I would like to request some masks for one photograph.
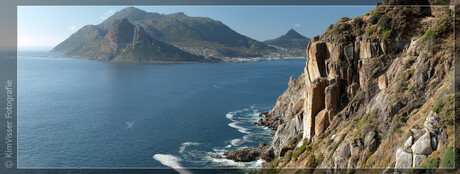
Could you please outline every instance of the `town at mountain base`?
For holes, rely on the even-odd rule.
[[[453,19],[458,21],[459,5],[453,6],[398,6],[400,1],[384,1],[367,14],[351,19],[343,17],[335,24],[328,27],[324,34],[313,38],[306,49],[307,57],[304,73],[297,79],[291,78],[288,89],[279,97],[274,108],[267,113],[262,113],[258,124],[277,130],[271,144],[252,149],[245,148],[242,152],[232,151],[226,154],[238,154],[226,158],[251,160],[265,159],[264,168],[273,168],[275,172],[285,168],[310,169],[327,169],[332,171],[344,169],[373,168],[385,169],[384,173],[418,172],[414,168],[423,169],[440,168],[447,172],[455,172],[460,166],[460,154],[458,140],[458,129],[453,128],[459,124],[458,114],[454,115],[454,110],[460,97],[455,95],[454,91],[460,89],[458,85],[454,86],[454,65],[454,49],[458,57],[459,48],[454,45]],[[415,4],[435,4],[436,2],[419,0],[410,3]],[[249,159],[243,156],[251,154]],[[454,6],[457,12],[454,16]]]

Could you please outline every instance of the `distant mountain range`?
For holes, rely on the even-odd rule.
[[[299,33],[292,29],[290,29],[287,33],[277,38],[269,40],[263,41],[265,44],[272,45],[288,49],[299,49],[306,50],[308,42],[310,42],[310,39],[306,37],[299,34]]]
[[[132,7],[128,7],[116,13],[98,25],[86,25],[50,51],[55,52],[59,52],[69,56],[115,62],[146,62],[169,61],[205,61],[216,60],[231,57],[242,57],[246,58],[255,57],[260,57],[274,54],[278,56],[297,55],[303,53],[309,40],[292,29],[286,34],[276,39],[260,42],[238,33],[219,21],[204,17],[190,17],[181,12],[167,15],[152,12],[148,12]],[[299,50],[303,50],[292,53],[292,50]]]

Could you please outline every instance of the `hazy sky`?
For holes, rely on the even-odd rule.
[[[178,12],[183,12],[189,16],[193,16],[208,17],[222,22],[237,32],[257,40],[261,41],[278,37],[292,28],[301,34],[310,38],[314,36],[322,34],[329,25],[334,23],[341,17],[346,16],[351,18],[365,14],[376,6],[137,6],[135,7],[148,12],[156,12],[162,14],[168,14]],[[79,29],[84,26],[90,24],[96,25],[103,21],[108,17],[127,6],[18,6],[18,47],[33,46],[44,46],[51,47],[57,45]]]

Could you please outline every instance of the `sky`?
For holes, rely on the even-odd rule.
[[[293,29],[305,36],[310,38],[322,34],[329,25],[337,22],[340,17],[346,16],[350,18],[363,15],[376,7],[374,6],[134,6],[148,12],[156,12],[162,14],[169,14],[179,12],[183,12],[189,16],[208,17],[222,22],[240,34],[247,36],[260,41],[276,38],[286,33],[289,29]],[[18,6],[18,47],[45,47],[52,48],[64,40],[84,26],[90,24],[95,25],[99,24],[109,17],[127,6]]]

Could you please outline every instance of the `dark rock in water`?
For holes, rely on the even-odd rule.
[[[270,161],[274,159],[274,156],[273,149],[269,147],[266,143],[260,143],[258,147],[257,148],[251,147],[246,147],[241,149],[229,151],[224,153],[224,154],[228,160],[229,159],[239,162],[248,162],[256,160],[261,158],[267,161]]]
[[[213,156],[213,158],[217,159],[221,159],[223,157],[219,155],[215,155],[217,156]]]
[[[261,112],[263,113],[259,113],[259,117],[266,116],[267,116],[269,112]]]
[[[225,152],[224,155],[226,155],[226,158],[229,159],[239,162],[248,162],[252,161],[257,160],[261,152],[255,148],[243,148],[243,149],[228,151],[230,152]]]

